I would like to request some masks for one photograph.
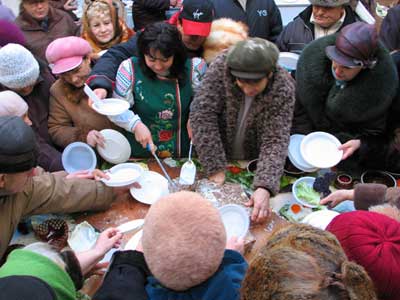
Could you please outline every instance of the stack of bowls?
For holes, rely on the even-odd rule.
[[[288,151],[288,157],[291,162],[296,168],[305,172],[311,173],[317,171],[318,168],[315,167],[304,160],[301,154],[300,147],[301,143],[305,136],[306,135],[297,134],[295,134],[290,137],[290,141]]]

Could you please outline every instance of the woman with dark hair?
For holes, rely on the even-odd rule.
[[[126,130],[126,135],[132,147],[132,156],[139,157],[146,157],[151,154],[145,149],[148,144],[154,152],[156,143],[158,155],[162,157],[180,157],[187,154],[189,143],[188,123],[189,109],[195,87],[197,86],[206,69],[206,62],[200,58],[188,59],[180,34],[176,27],[166,23],[160,22],[148,25],[139,35],[137,40],[138,52],[138,57],[132,57],[121,63],[117,74],[114,95],[129,102],[131,106],[130,110],[120,115],[110,118],[114,123]]]

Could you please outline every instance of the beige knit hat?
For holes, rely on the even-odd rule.
[[[0,92],[0,116],[15,116],[22,117],[28,110],[28,106],[24,100],[16,93],[12,91],[2,91],[4,92]]]
[[[226,244],[226,233],[218,211],[206,200],[196,193],[184,191],[172,194],[164,197],[151,206],[145,220],[142,240],[144,257],[154,277],[166,287],[178,291],[186,290],[205,281],[215,273],[221,264]]]

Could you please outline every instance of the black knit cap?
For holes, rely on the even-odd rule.
[[[0,173],[14,173],[28,171],[37,165],[38,152],[38,148],[33,130],[19,117],[13,116],[4,116],[0,118]]]
[[[38,278],[31,276],[10,276],[6,277],[0,278],[0,300],[23,300],[27,299],[32,300],[57,300],[56,295],[52,288],[44,281]]]

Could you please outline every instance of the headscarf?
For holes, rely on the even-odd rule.
[[[124,20],[117,17],[117,13],[115,7],[111,5],[105,0],[97,0],[91,2],[86,8],[82,17],[83,28],[81,37],[88,41],[92,48],[94,53],[97,53],[103,50],[106,50],[115,45],[127,41],[134,33],[133,29],[128,28]],[[89,19],[87,15],[88,8],[89,9],[99,5],[99,3],[108,5],[111,18],[112,22],[114,26],[114,38],[108,42],[104,44],[99,42],[92,32],[89,25]]]

